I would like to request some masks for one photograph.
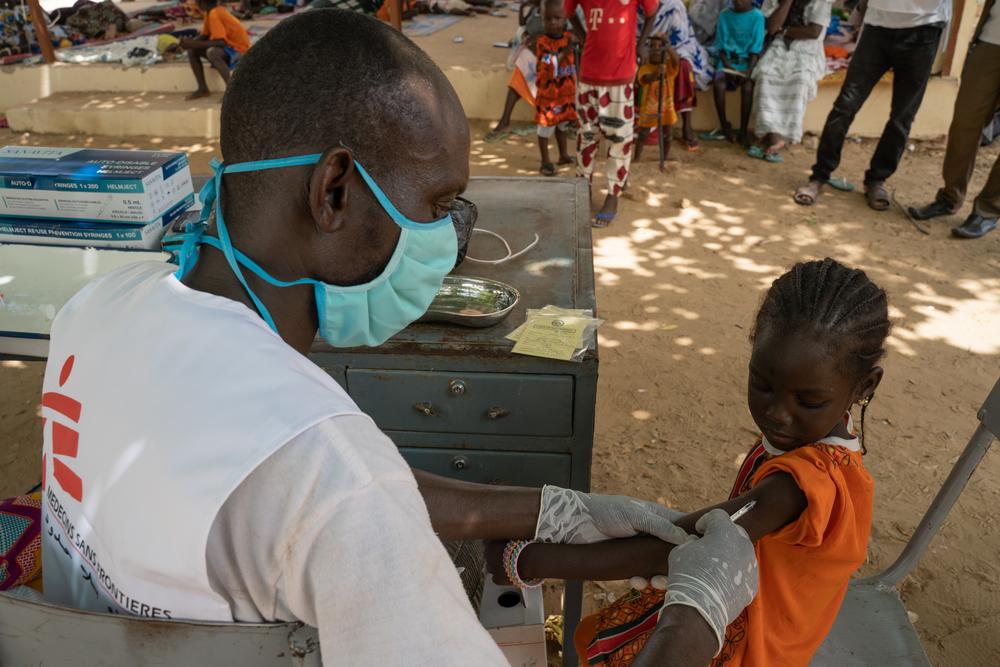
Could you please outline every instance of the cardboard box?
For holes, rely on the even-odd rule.
[[[156,221],[180,202],[195,201],[187,155],[179,152],[34,147],[30,146],[8,146],[0,149],[0,217],[73,219],[83,222],[107,222],[145,226]]]
[[[183,200],[158,220],[143,226],[127,224],[82,222],[70,220],[0,217],[0,243],[39,245],[53,245],[97,248],[158,250],[165,231],[170,224],[189,215],[197,217],[197,212],[188,212],[188,202]]]

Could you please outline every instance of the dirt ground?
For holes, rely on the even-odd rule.
[[[893,562],[973,430],[976,410],[1000,373],[1000,231],[978,241],[952,241],[947,231],[962,218],[927,223],[930,235],[921,234],[897,209],[877,214],[866,208],[860,194],[826,192],[816,207],[806,210],[791,203],[790,192],[806,177],[813,153],[805,146],[792,148],[782,166],[749,159],[731,146],[714,144],[693,155],[676,143],[665,175],[657,172],[654,147],[634,170],[630,191],[613,226],[594,233],[598,305],[605,322],[600,333],[601,368],[593,472],[594,490],[638,495],[688,510],[724,499],[755,432],[744,402],[749,329],[764,288],[795,261],[829,256],[863,268],[890,293],[894,329],[882,387],[868,412],[868,465],[876,482],[875,520],[864,575],[876,572]],[[988,455],[918,568],[903,584],[903,596],[934,664],[957,667],[996,664],[1000,653],[1000,530],[995,509],[1000,503],[1000,457]],[[0,497],[25,490],[37,481],[40,434],[38,412],[41,366],[3,361],[0,378]],[[539,161],[533,135],[490,145],[481,141],[487,126],[474,124],[473,175],[536,174]],[[929,201],[938,185],[943,150],[939,144],[921,144],[908,154],[891,186],[901,204]],[[150,139],[124,143],[85,137],[22,135],[0,130],[0,143],[180,148],[190,152],[195,171],[204,173],[216,147],[213,143]],[[869,142],[847,142],[841,174],[859,182],[873,147]],[[971,191],[981,185],[998,150],[984,150]],[[590,586],[588,605],[598,604],[622,588]]]

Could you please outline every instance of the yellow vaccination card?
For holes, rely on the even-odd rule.
[[[577,317],[546,316],[533,318],[525,324],[513,349],[513,353],[570,361],[576,350],[583,347],[583,339],[588,319]]]

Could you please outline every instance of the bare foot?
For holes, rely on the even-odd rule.
[[[805,206],[811,206],[815,204],[821,190],[823,183],[811,179],[806,185],[802,186],[795,192],[794,201],[798,204]]]
[[[185,100],[188,101],[204,98],[210,96],[210,91],[206,89],[205,90],[199,89],[185,97]]]

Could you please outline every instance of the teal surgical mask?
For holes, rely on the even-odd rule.
[[[445,277],[455,266],[458,249],[455,225],[451,214],[430,222],[420,222],[409,219],[396,208],[360,163],[354,161],[354,167],[371,190],[381,207],[401,229],[395,249],[386,267],[378,277],[364,284],[349,286],[333,285],[309,278],[287,281],[277,280],[246,255],[234,248],[224,221],[219,197],[222,175],[313,164],[320,160],[320,153],[299,156],[226,165],[213,160],[214,177],[203,187],[199,196],[203,206],[201,221],[184,234],[165,237],[163,247],[176,252],[179,269],[175,274],[180,280],[197,262],[198,245],[205,244],[220,250],[267,325],[277,333],[277,328],[269,312],[246,282],[241,266],[274,286],[283,287],[308,284],[313,286],[321,337],[335,347],[378,346],[423,315],[436,295]],[[214,207],[218,238],[205,235],[207,218]]]

